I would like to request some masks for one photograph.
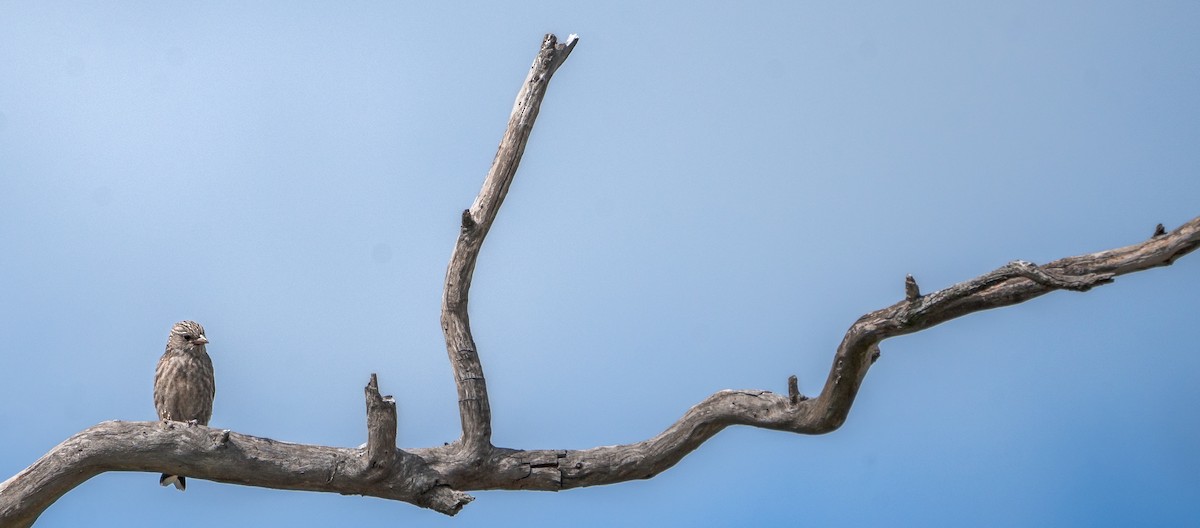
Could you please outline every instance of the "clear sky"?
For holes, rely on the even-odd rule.
[[[493,157],[517,90],[545,32],[582,39],[552,83],[512,190],[480,257],[470,312],[491,392],[496,444],[515,448],[581,448],[638,441],[653,436],[710,393],[727,388],[784,390],[791,373],[809,393],[819,390],[843,331],[861,314],[897,302],[910,272],[928,293],[1020,258],[1037,262],[1134,243],[1200,214],[1200,4],[1193,2],[592,3],[312,2],[0,2],[0,480],[17,473],[65,438],[102,420],[152,420],[152,374],[172,322],[193,318],[207,326],[218,387],[212,426],[288,441],[352,447],[366,441],[362,388],[372,371],[399,403],[400,446],[437,446],[460,434],[455,392],[437,320],[442,280],[462,209],[470,204]],[[42,516],[43,526],[194,527],[364,525],[433,526],[1064,526],[1195,525],[1200,522],[1200,345],[1196,344],[1200,254],[1133,276],[1085,294],[1062,292],[885,342],[845,427],[820,438],[741,428],[729,429],[653,480],[563,492],[483,492],[456,518],[380,499],[247,488],[193,480],[185,494],[159,487],[152,473],[103,474],[69,493]]]

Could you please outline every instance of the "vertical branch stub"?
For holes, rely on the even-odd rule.
[[[913,276],[910,274],[906,275],[905,284],[905,296],[907,301],[911,302],[915,301],[921,297],[918,284]]]
[[[367,463],[364,478],[370,482],[376,482],[389,476],[392,472],[396,456],[397,420],[396,404],[392,397],[380,395],[376,374],[372,373],[369,382],[364,390],[366,400],[368,437],[367,448]]]

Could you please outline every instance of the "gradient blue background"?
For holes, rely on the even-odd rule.
[[[702,398],[725,387],[782,390],[793,372],[806,392],[818,391],[843,332],[859,315],[899,300],[906,272],[928,293],[1020,258],[1038,262],[1135,243],[1200,214],[1200,4],[1193,2],[644,3],[478,3],[0,2],[0,479],[16,473],[71,434],[105,419],[150,420],[152,373],[172,322],[190,317],[207,325],[219,384],[213,426],[295,442],[355,447],[366,440],[362,388],[372,371],[399,401],[401,446],[436,446],[459,435],[455,392],[437,321],[442,279],[462,209],[471,203],[494,153],[518,88],[545,32],[582,39],[552,84],[515,183],[478,263],[470,311],[491,391],[497,445],[525,448],[581,448],[638,441],[656,434]],[[579,526],[1115,526],[1200,524],[1199,345],[1200,255],[1133,276],[1086,294],[1060,293],[885,342],[845,427],[821,438],[739,428],[727,430],[654,480],[564,492],[484,492],[456,518],[380,499],[254,489],[194,480],[185,494],[157,487],[155,474],[110,472],[88,481],[48,509],[38,526]]]

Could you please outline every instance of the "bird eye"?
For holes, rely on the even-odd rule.
[[[194,336],[190,334],[185,334],[183,337],[185,340],[190,341],[194,339]]]

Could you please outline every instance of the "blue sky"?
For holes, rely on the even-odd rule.
[[[859,315],[898,301],[908,272],[928,293],[1020,258],[1037,262],[1131,244],[1200,214],[1200,32],[1200,5],[1190,2],[643,3],[254,3],[230,2],[0,3],[0,407],[0,480],[16,473],[71,434],[105,419],[150,420],[152,373],[172,322],[190,318],[205,324],[219,383],[213,426],[295,442],[355,447],[366,439],[361,389],[372,371],[399,403],[401,447],[437,446],[459,435],[455,392],[437,321],[442,279],[462,211],[480,188],[519,86],[545,32],[582,39],[553,81],[514,185],[480,258],[472,293],[471,317],[491,391],[496,445],[520,448],[581,448],[638,441],[656,434],[707,395],[724,388],[785,390],[788,374],[816,393],[843,332]],[[563,492],[484,492],[456,518],[380,499],[254,489],[194,480],[184,494],[160,488],[151,474],[104,474],[75,489],[44,513],[40,526],[193,526],[397,524],[446,527],[572,525],[1037,526],[1200,523],[1200,418],[1195,314],[1200,306],[1200,256],[1084,294],[1059,293],[886,342],[843,429],[818,437],[731,428],[653,480]]]

